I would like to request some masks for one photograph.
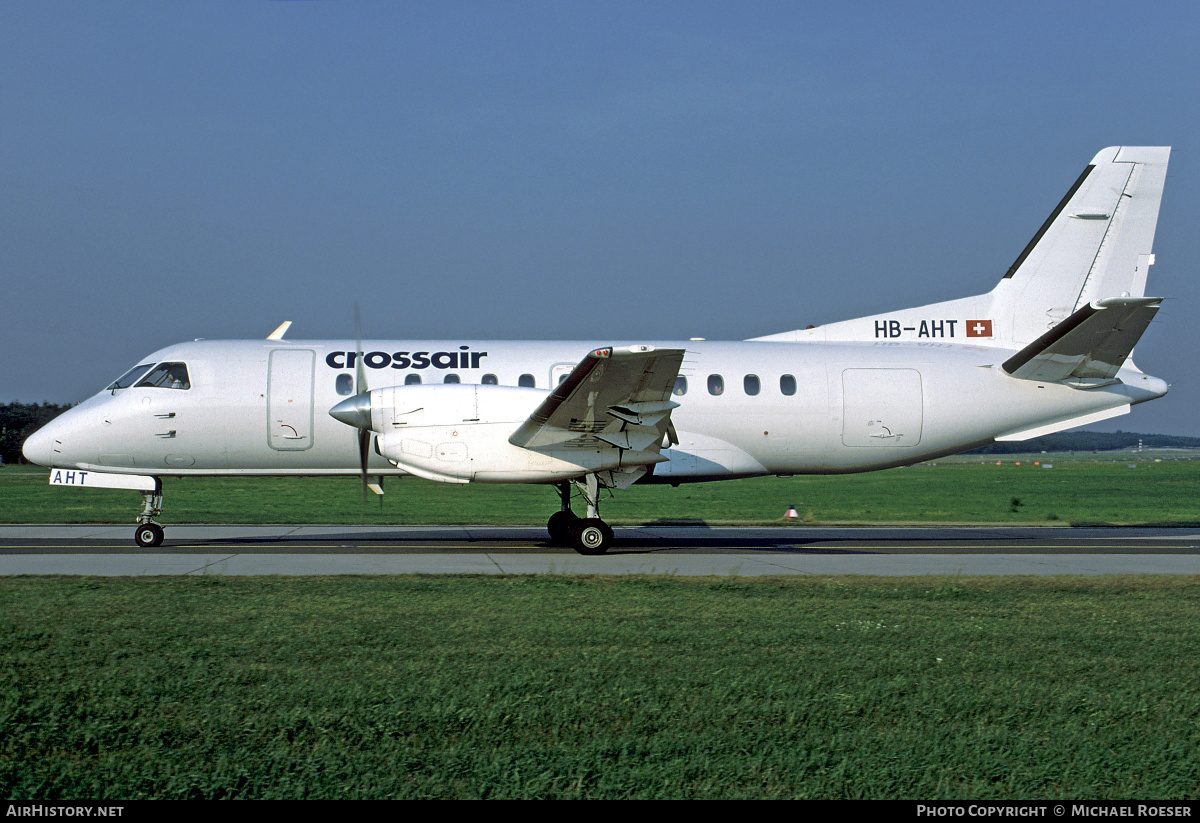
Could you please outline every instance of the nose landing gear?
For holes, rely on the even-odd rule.
[[[140,547],[156,547],[162,544],[164,537],[164,529],[152,519],[162,513],[162,498],[161,481],[155,477],[155,487],[153,491],[142,491],[144,507],[137,519],[138,526],[135,531],[134,540]]]
[[[162,513],[162,485],[160,477],[66,468],[52,468],[49,479],[51,486],[68,486],[80,488],[100,488],[134,490],[141,492],[143,499],[143,509],[136,519],[138,525],[134,535],[135,543],[142,547],[154,547],[162,544],[164,537],[163,528],[153,519]]]

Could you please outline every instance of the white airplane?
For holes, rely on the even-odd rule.
[[[851,473],[907,465],[1001,441],[1019,441],[1127,413],[1132,405],[1165,395],[1168,384],[1137,369],[1129,356],[1162,300],[1143,296],[1170,148],[1112,147],[1099,152],[993,290],[985,294],[738,342],[597,343],[486,341],[285,341],[286,323],[264,341],[188,341],[150,354],[100,393],[69,410],[29,437],[22,450],[29,461],[51,467],[50,484],[137,489],[144,495],[134,540],[143,547],[161,544],[162,475],[358,475],[378,493],[381,476],[409,474],[446,483],[530,483],[558,485],[562,503],[547,525],[551,538],[587,555],[606,552],[614,536],[598,514],[601,489],[623,489],[636,482],[669,484],[769,475]],[[571,510],[572,485],[580,490],[587,511],[582,519]]]

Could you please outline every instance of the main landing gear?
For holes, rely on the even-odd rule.
[[[156,478],[155,491],[142,491],[144,505],[143,510],[137,519],[138,524],[134,537],[136,544],[142,547],[156,547],[162,544],[164,537],[164,529],[152,519],[162,513],[162,501],[161,482]]]
[[[569,544],[579,553],[585,555],[599,555],[607,552],[614,538],[612,529],[600,519],[598,510],[599,484],[596,474],[589,474],[583,480],[567,482],[557,484],[560,493],[561,509],[550,517],[547,528],[552,542],[556,544]],[[570,509],[571,482],[580,488],[587,505],[587,516],[581,519]]]

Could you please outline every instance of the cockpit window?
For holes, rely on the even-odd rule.
[[[160,363],[143,379],[137,383],[137,387],[154,387],[178,389],[190,389],[189,375],[185,364],[176,362],[172,363]]]
[[[105,391],[113,391],[127,388],[133,385],[139,377],[146,373],[146,372],[154,363],[146,363],[134,367],[128,371],[107,387]]]

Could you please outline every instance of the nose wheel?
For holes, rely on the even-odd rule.
[[[134,537],[135,543],[141,547],[156,547],[162,544],[164,539],[164,529],[152,519],[162,513],[162,497],[160,480],[155,478],[155,491],[143,491],[144,506],[142,511],[137,518],[138,524]]]
[[[135,532],[135,542],[142,547],[155,547],[162,544],[164,537],[164,529],[157,523],[149,522],[138,526]]]

